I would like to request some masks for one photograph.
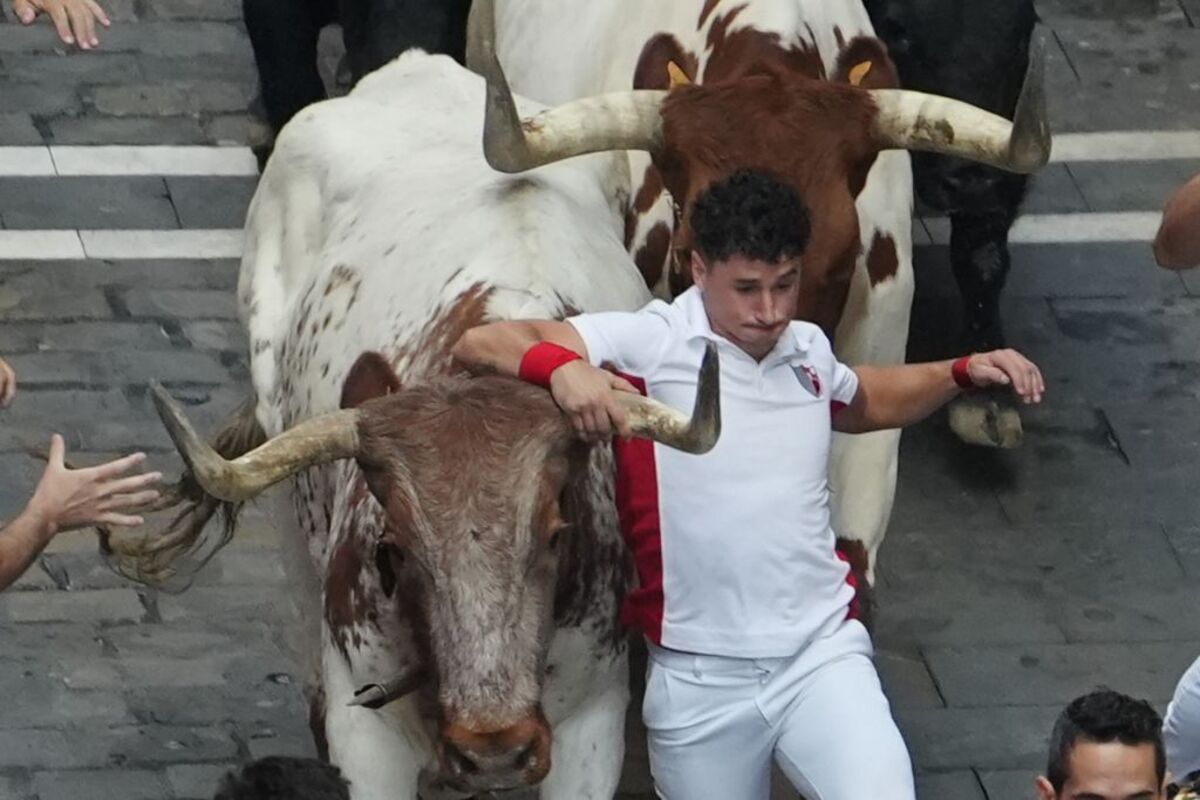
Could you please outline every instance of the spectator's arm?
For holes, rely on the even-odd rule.
[[[107,28],[111,23],[102,7],[92,0],[12,0],[13,12],[22,24],[28,25],[34,22],[39,13],[46,13],[51,19],[61,40],[67,44],[77,44],[82,49],[87,50],[100,45],[96,34],[97,23]]]
[[[5,589],[19,578],[58,532],[96,525],[133,526],[144,521],[135,512],[148,506],[159,497],[157,490],[149,488],[162,478],[158,472],[129,475],[125,474],[146,459],[144,453],[137,453],[94,467],[73,470],[67,468],[64,461],[65,449],[62,437],[56,434],[52,438],[47,466],[32,497],[21,514],[0,532],[0,590]]]

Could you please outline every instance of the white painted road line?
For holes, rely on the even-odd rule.
[[[1188,130],[1184,131],[1135,131],[1055,134],[1053,138],[1051,161],[1060,162],[1093,161],[1127,161],[1189,159],[1200,159],[1200,131]]]
[[[35,146],[27,147],[0,147],[0,176],[55,176],[55,172],[53,163],[48,148]]]
[[[1161,213],[1151,211],[1096,213],[1028,215],[1019,217],[1010,231],[1009,241],[1013,244],[1059,244],[1101,242],[1149,242],[1153,240],[1161,220]],[[934,245],[949,245],[950,225],[948,218],[924,218],[923,222]]]
[[[78,232],[71,230],[0,230],[0,260],[24,260],[81,259],[86,258]]]
[[[208,259],[241,258],[244,234],[242,229],[194,229],[190,230],[84,230],[77,232],[86,258],[97,259]]]
[[[257,163],[251,149],[243,147],[162,146],[50,146],[49,151],[59,176],[106,175],[184,175],[229,176],[257,175]]]
[[[161,176],[184,175],[215,176],[253,176],[258,174],[256,158],[248,147],[162,146],[0,146],[0,177],[23,176]]]

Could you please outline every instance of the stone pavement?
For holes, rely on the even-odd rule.
[[[1200,650],[1200,621],[1187,586],[1200,575],[1200,538],[1191,483],[1200,437],[1199,277],[1157,271],[1144,241],[1018,244],[1006,306],[1010,340],[1043,364],[1051,388],[1045,407],[1026,414],[1026,445],[1009,454],[965,448],[953,441],[941,416],[905,434],[897,505],[879,574],[878,663],[920,773],[921,796],[929,800],[1012,800],[1029,796],[1051,721],[1066,701],[1100,682],[1164,704],[1178,675]],[[311,753],[294,663],[285,641],[290,619],[277,539],[266,505],[251,513],[236,541],[182,594],[155,593],[126,583],[101,566],[89,535],[64,535],[0,606],[0,799],[207,798],[226,766],[269,753]],[[174,464],[146,398],[146,381],[157,377],[187,401],[206,430],[234,406],[247,387],[245,346],[234,317],[235,262],[227,260],[19,261],[0,254],[0,351],[17,369],[22,389],[0,425],[0,517],[14,514],[36,481],[37,465],[21,452],[61,430],[80,462],[92,462],[138,446],[153,451],[155,463]],[[0,144],[244,144],[262,141],[253,110],[255,71],[235,0],[114,0],[114,25],[95,54],[64,53],[48,29],[0,23]],[[1051,38],[1049,89],[1056,131],[1200,129],[1200,2],[1196,0],[1055,0],[1038,4]],[[0,177],[0,230],[238,228],[254,178],[140,175],[100,177]],[[1026,210],[1037,214],[1157,211],[1167,191],[1200,168],[1193,159],[1055,162],[1037,178]],[[918,247],[918,287],[912,357],[945,356],[958,307],[942,246]],[[635,710],[623,798],[651,798]]]

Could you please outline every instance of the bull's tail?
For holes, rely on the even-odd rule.
[[[101,554],[112,569],[128,579],[171,592],[182,591],[190,585],[195,575],[234,535],[241,503],[223,502],[205,492],[189,470],[185,469],[177,483],[167,487],[151,511],[170,511],[174,516],[160,528],[149,533],[118,535],[106,528],[98,527]],[[217,434],[211,446],[222,456],[231,459],[243,455],[267,441],[254,413],[254,402],[247,400]],[[221,525],[211,527],[207,524],[220,512]]]

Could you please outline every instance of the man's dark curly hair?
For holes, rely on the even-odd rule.
[[[231,771],[224,776],[214,800],[350,800],[349,787],[338,768],[316,759],[272,756],[248,763],[237,772]]]
[[[1164,747],[1161,734],[1162,720],[1152,706],[1148,703],[1108,689],[1102,688],[1073,700],[1058,717],[1051,736],[1046,777],[1058,794],[1068,779],[1071,753],[1077,741],[1096,743],[1118,742],[1130,746],[1153,744],[1155,751],[1157,779],[1161,786],[1166,770]]]
[[[706,262],[722,261],[736,255],[773,264],[800,255],[807,245],[810,235],[810,218],[804,202],[792,187],[762,172],[744,169],[710,185],[697,198],[690,213],[690,222],[695,246]]]

